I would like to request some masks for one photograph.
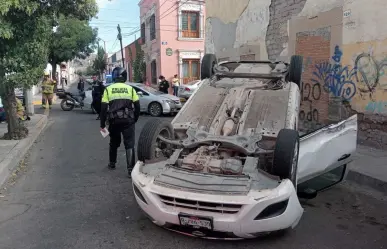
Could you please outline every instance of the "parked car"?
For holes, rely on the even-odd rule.
[[[357,142],[357,115],[337,123],[325,126],[310,133],[300,136],[298,130],[298,122],[301,95],[300,90],[303,57],[299,56],[292,56],[290,64],[283,62],[258,61],[240,62],[236,61],[222,62],[217,66],[217,60],[214,54],[205,54],[201,64],[201,85],[171,122],[159,119],[150,119],[143,127],[138,140],[138,160],[131,174],[134,193],[137,203],[154,224],[179,233],[204,238],[236,239],[241,238],[252,238],[275,231],[286,231],[296,227],[304,212],[298,198],[315,198],[319,192],[327,189],[344,180],[348,169],[347,165],[353,158]],[[228,70],[221,70],[220,64]]]
[[[200,80],[195,80],[197,81],[193,81],[186,84],[180,85],[179,88],[178,96],[186,100],[195,92],[200,85],[202,81]]]
[[[6,115],[3,104],[2,105],[1,97],[0,99],[0,123],[5,122],[6,120]]]
[[[140,100],[140,104],[141,112],[151,114],[149,115],[157,117],[163,114],[173,114],[178,112],[182,108],[182,104],[179,98],[175,96],[161,92],[151,87],[146,86],[145,84],[139,83],[127,83],[132,86],[139,96]]]
[[[182,108],[182,104],[179,98],[175,96],[161,92],[151,87],[148,87],[141,83],[137,83],[127,82],[131,86],[132,86],[139,96],[140,100],[140,107],[142,113],[147,113],[151,115],[157,117],[163,114],[173,114],[178,112]],[[85,108],[90,108],[92,109],[91,105],[92,101],[92,90],[89,89],[85,92],[86,96],[84,102]]]

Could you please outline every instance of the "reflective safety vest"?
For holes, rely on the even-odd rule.
[[[129,100],[132,102],[138,101],[140,99],[139,98],[136,92],[131,86],[124,83],[115,83],[113,84],[108,86],[105,90],[102,99],[102,103],[111,103],[112,101],[119,100]]]
[[[134,117],[133,102],[140,100],[136,92],[133,87],[124,83],[115,83],[108,86],[103,93],[102,102],[109,105],[108,118],[109,120],[122,119],[129,119],[130,121],[134,121]]]
[[[48,80],[44,80],[42,83],[42,92],[45,94],[53,94],[54,92],[54,90],[56,82],[49,79]]]

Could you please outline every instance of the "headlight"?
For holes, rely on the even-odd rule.
[[[174,104],[174,102],[170,100],[163,100],[164,103],[173,104]]]

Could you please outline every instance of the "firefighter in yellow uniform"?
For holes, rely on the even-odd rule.
[[[27,120],[27,115],[26,117],[25,109],[21,100],[17,98],[16,99],[16,109],[17,115],[19,119],[19,120],[23,121]]]
[[[140,114],[140,107],[139,98],[135,90],[129,85],[125,84],[127,77],[127,73],[125,69],[117,66],[112,73],[113,83],[104,90],[101,106],[100,121],[100,125],[101,129],[105,129],[107,119],[109,123],[108,131],[110,136],[109,153],[109,160],[108,169],[115,169],[117,158],[117,151],[121,143],[121,134],[122,134],[124,146],[126,151],[126,160],[128,172],[128,176],[130,177],[135,161],[134,149],[135,139],[135,126]]]
[[[44,73],[44,78],[42,84],[42,108],[46,108],[46,104],[48,100],[49,106],[50,110],[51,109],[55,85],[57,83],[49,78],[49,73],[47,72]]]

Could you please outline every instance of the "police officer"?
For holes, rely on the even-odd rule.
[[[125,69],[117,66],[112,73],[113,83],[105,89],[102,99],[100,118],[101,119],[100,124],[101,129],[105,129],[106,120],[108,120],[109,125],[108,130],[110,135],[109,154],[109,163],[108,165],[109,169],[115,169],[116,159],[117,161],[117,150],[121,143],[121,135],[122,133],[126,154],[126,160],[129,178],[134,165],[135,122],[136,123],[140,114],[140,109],[139,98],[135,90],[130,86],[124,83],[127,78],[127,73]]]

